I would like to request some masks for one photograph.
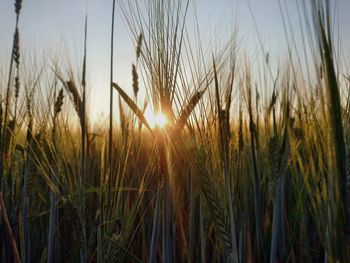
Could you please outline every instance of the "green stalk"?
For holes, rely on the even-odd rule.
[[[22,0],[15,0],[15,8],[16,18],[15,31],[13,41],[13,45],[11,53],[10,66],[9,70],[7,86],[6,90],[5,105],[4,121],[2,127],[1,137],[0,144],[0,187],[2,187],[2,182],[1,182],[4,174],[3,167],[3,160],[6,149],[5,148],[6,143],[5,143],[7,138],[6,137],[8,127],[7,120],[8,122],[8,117],[10,105],[10,92],[12,73],[13,64],[15,59],[16,47],[16,34],[18,39],[18,28],[20,13],[22,6]],[[19,52],[19,50],[16,51]]]
[[[115,0],[113,0],[112,11],[112,15],[111,36],[110,59],[110,99],[109,104],[110,102],[109,113],[109,131],[108,152],[108,171],[109,175],[108,186],[107,207],[109,208],[111,204],[111,198],[112,178],[112,174],[113,170],[112,166],[112,159],[113,137],[113,74],[114,66],[113,62],[114,46],[114,32],[115,10]]]
[[[158,195],[157,193],[155,212],[154,210],[153,220],[152,233],[151,238],[150,249],[149,258],[148,262],[152,263],[157,261],[156,260],[157,243],[158,237],[158,231],[160,219],[160,200]]]
[[[161,130],[158,134],[159,134],[160,139],[159,143],[160,163],[159,162],[160,168],[160,173],[163,179],[163,207],[162,230],[162,251],[163,249],[162,258],[163,262],[167,262],[168,263],[172,262],[172,240],[171,236],[172,214],[172,205],[170,180],[168,171],[167,171],[166,142],[165,133],[164,135]]]
[[[56,234],[58,231],[58,218],[57,199],[57,195],[54,191],[50,189],[49,191],[50,199],[49,222],[49,230],[47,254],[47,263],[53,263],[55,260],[55,252],[57,249],[57,241]],[[63,89],[61,89],[57,97],[54,105],[53,126],[52,131],[51,138],[53,145],[53,152],[56,159],[58,154],[57,135],[57,118],[62,109],[64,95],[63,97]],[[57,186],[57,179],[55,174],[51,173],[51,179],[56,188]],[[51,165],[54,166],[52,170],[57,171],[57,167],[53,165],[55,165],[53,159]]]
[[[276,262],[277,247],[280,246],[282,251],[280,251],[282,257],[280,260],[284,261],[285,259],[284,250],[285,244],[284,235],[284,221],[283,217],[285,212],[285,205],[286,179],[286,171],[289,154],[288,148],[288,128],[286,123],[285,133],[279,156],[281,156],[278,165],[278,183],[274,203],[271,240],[270,257],[270,263]],[[286,119],[288,123],[288,116]]]
[[[214,80],[216,99],[217,112],[218,116],[219,126],[219,139],[220,157],[225,182],[227,203],[229,215],[230,225],[230,238],[231,240],[230,257],[232,257],[233,262],[238,263],[238,254],[236,237],[235,224],[233,212],[232,196],[231,187],[229,160],[229,124],[228,122],[229,118],[230,102],[230,98],[225,110],[222,110],[220,103],[219,90],[218,77],[215,62],[213,57]],[[228,98],[231,96],[233,77],[232,77],[229,94]]]
[[[24,251],[22,261],[25,262],[30,262],[30,236],[29,232],[28,213],[29,205],[28,188],[28,184],[32,163],[31,151],[33,139],[32,131],[33,127],[33,121],[30,113],[30,118],[29,123],[27,129],[27,146],[26,155],[23,174],[22,200],[22,215],[23,219],[22,219],[24,234]]]
[[[253,181],[254,197],[255,219],[255,228],[256,240],[257,258],[262,258],[261,249],[262,234],[261,227],[262,216],[261,201],[260,182],[260,178],[257,166],[256,149],[256,131],[253,116],[252,103],[252,99],[251,88],[252,87],[248,86],[248,103],[249,123],[249,127],[251,146],[251,150],[253,170]],[[247,85],[250,85],[250,76],[248,76]]]
[[[84,49],[83,67],[82,76],[82,86],[83,92],[82,96],[81,123],[81,183],[80,187],[81,203],[81,220],[83,236],[83,246],[80,251],[81,257],[81,262],[83,263],[87,261],[86,249],[86,235],[87,237],[86,229],[85,220],[86,222],[85,213],[85,209],[86,205],[85,202],[86,168],[86,133],[87,135],[86,128],[86,57],[87,35],[87,16],[86,14],[85,21]]]
[[[331,45],[330,26],[328,24],[328,40],[327,38],[324,26],[321,19],[321,15],[318,13],[318,27],[320,36],[319,43],[321,48],[320,53],[325,74],[327,98],[328,100],[328,115],[331,130],[330,134],[334,151],[333,158],[336,173],[331,179],[331,198],[335,198],[331,202],[330,206],[335,206],[335,209],[329,208],[333,211],[328,211],[331,213],[336,225],[329,225],[327,230],[332,232],[330,234],[331,242],[334,249],[329,255],[329,261],[336,261],[345,262],[349,255],[349,242],[345,234],[348,229],[349,219],[347,208],[348,200],[347,185],[346,162],[346,153],[343,130],[342,124],[341,107],[338,83],[333,62],[333,58]]]

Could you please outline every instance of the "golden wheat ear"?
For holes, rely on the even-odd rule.
[[[186,123],[188,118],[204,94],[205,90],[201,91],[198,91],[195,93],[193,95],[186,106],[185,106],[181,112],[177,121],[176,122],[176,131],[181,131]]]

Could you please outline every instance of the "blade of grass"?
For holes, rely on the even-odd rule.
[[[148,129],[153,135],[153,132],[150,126],[145,118],[143,113],[133,101],[123,90],[118,84],[114,83],[112,83],[112,86],[116,89],[123,99],[134,113]]]

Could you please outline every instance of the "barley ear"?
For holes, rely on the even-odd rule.
[[[135,98],[137,98],[137,96],[139,89],[138,75],[137,72],[136,67],[133,63],[132,66],[132,82],[133,90]]]
[[[14,5],[15,7],[15,12],[17,16],[19,16],[22,6],[22,0],[16,0]]]
[[[183,109],[181,112],[179,117],[176,123],[176,130],[180,132],[186,123],[188,118],[192,112],[199,101],[202,97],[205,91],[205,90],[203,91],[197,91],[191,98],[188,103]]]
[[[141,32],[138,37],[136,49],[136,57],[138,60],[141,54],[141,48],[143,40],[143,35]]]

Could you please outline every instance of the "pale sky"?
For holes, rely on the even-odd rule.
[[[65,42],[70,55],[73,67],[80,66],[82,57],[83,43],[84,20],[86,9],[88,13],[88,81],[90,92],[90,104],[94,113],[108,110],[110,39],[110,27],[112,0],[23,0],[20,22],[21,52],[31,54],[40,54],[44,50],[54,53]],[[276,58],[286,51],[286,43],[278,1],[282,3],[287,3],[292,25],[299,26],[295,1],[301,0],[195,0],[197,14],[204,39],[216,35],[215,40],[211,40],[216,44],[231,33],[237,20],[240,44],[252,54],[259,52],[259,46],[257,32],[253,22],[252,15],[248,7],[249,2],[260,35],[266,50],[270,53],[271,58]],[[114,80],[125,87],[131,87],[131,64],[135,61],[134,47],[121,14],[117,9],[115,41],[115,69]],[[7,72],[4,68],[9,62],[15,22],[14,0],[0,0],[0,70]],[[344,53],[349,62],[350,48],[350,0],[329,0],[333,3],[338,3],[341,42]],[[193,7],[189,12],[189,22],[193,20]]]

